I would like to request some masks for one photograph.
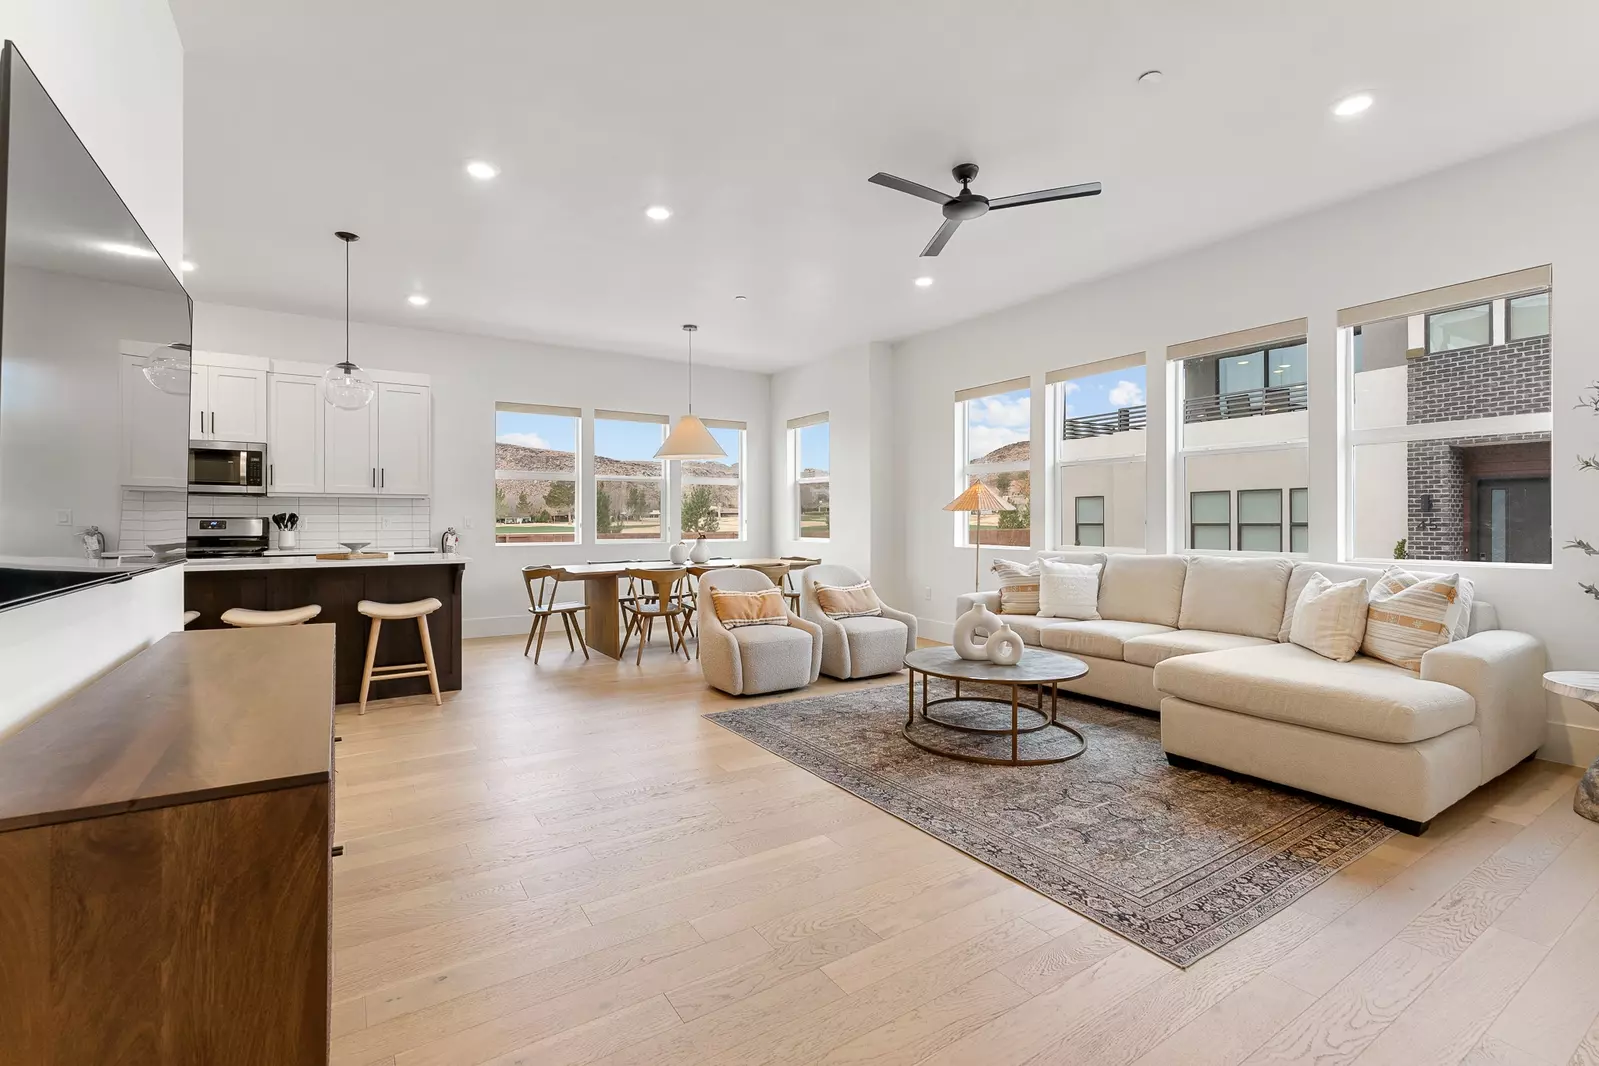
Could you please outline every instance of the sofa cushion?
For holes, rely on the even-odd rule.
[[[1169,658],[1155,667],[1154,682],[1159,691],[1191,702],[1271,720],[1385,743],[1414,743],[1473,722],[1476,703],[1468,693],[1453,686],[1421,679],[1399,667],[1362,656],[1341,664],[1294,644],[1276,644]]]
[[[1002,615],[1002,621],[1021,637],[1026,645],[1040,646],[1040,638],[1043,631],[1050,626],[1060,624],[1058,619],[1028,615]]]
[[[1191,629],[1276,639],[1280,630],[1288,581],[1293,565],[1288,559],[1274,558],[1193,556],[1190,560],[1182,594],[1179,628]]]
[[[1472,582],[1458,574],[1422,579],[1395,565],[1387,570],[1371,593],[1366,630],[1360,651],[1364,654],[1419,672],[1422,655],[1430,649],[1464,637],[1469,626],[1470,607],[1473,597]]]
[[[1075,564],[1057,560],[1040,560],[1039,595],[1037,614],[1042,617],[1077,620],[1094,620],[1100,617],[1097,610],[1098,593],[1102,564]]]
[[[1167,627],[1177,627],[1188,560],[1178,555],[1113,554],[1107,556],[1101,577],[1098,609],[1102,619],[1146,623]]]
[[[1056,622],[1044,629],[1041,638],[1042,646],[1053,650],[1115,660],[1123,659],[1123,645],[1128,640],[1136,637],[1173,632],[1170,627],[1153,623],[1102,619],[1089,621]]]
[[[1269,644],[1273,642],[1257,637],[1201,630],[1174,630],[1168,632],[1130,638],[1124,642],[1122,657],[1125,661],[1151,667],[1174,656]]]
[[[1277,639],[1282,642],[1289,642],[1293,618],[1298,599],[1311,575],[1319,572],[1335,585],[1359,578],[1365,581],[1368,593],[1384,571],[1379,568],[1308,562],[1300,562],[1294,566],[1287,586],[1285,604]]]
[[[1350,662],[1360,649],[1366,626],[1368,607],[1368,589],[1363,579],[1357,578],[1335,584],[1319,573],[1314,573],[1306,583],[1295,606],[1294,622],[1290,634],[1291,642],[1335,661]]]
[[[1103,565],[1107,558],[1106,553],[1082,551],[1039,551],[1036,559],[1084,565]]]

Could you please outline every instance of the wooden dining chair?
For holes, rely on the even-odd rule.
[[[655,620],[659,618],[666,620],[670,650],[674,653],[680,649],[688,660],[685,622],[689,613],[681,597],[681,589],[687,578],[687,570],[683,568],[659,569],[629,568],[626,572],[630,582],[640,590],[628,623],[639,639],[635,664],[641,663],[644,645],[651,637]],[[625,634],[623,648],[627,638]]]
[[[569,644],[569,650],[582,649],[586,661],[589,657],[578,615],[589,609],[586,603],[575,601],[563,601],[558,598],[560,583],[569,576],[561,568],[546,566],[523,567],[522,573],[530,602],[528,610],[532,618],[532,624],[524,650],[525,657],[537,638],[537,647],[533,649],[533,663],[538,664],[545,635],[552,615],[561,617]]]
[[[683,594],[680,597],[686,609],[685,625],[688,635],[696,641],[695,657],[699,658],[699,648],[696,616],[698,607],[698,599],[700,579],[706,574],[726,567],[701,564],[688,565]]]
[[[784,580],[778,583],[793,612],[798,613],[800,600],[799,575],[804,569],[821,564],[821,558],[790,556],[781,559],[789,565]]]
[[[787,578],[790,568],[790,562],[782,560],[774,562],[751,562],[739,564],[739,568],[751,570],[761,573],[775,586],[783,591],[785,599],[789,598]]]

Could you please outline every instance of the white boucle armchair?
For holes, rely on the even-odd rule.
[[[801,616],[820,628],[822,645],[821,672],[838,679],[866,678],[896,672],[903,668],[905,656],[917,646],[917,621],[914,615],[882,605],[882,615],[832,620],[820,609],[816,594],[816,585],[843,587],[859,584],[867,579],[851,568],[839,565],[818,565],[806,568],[801,575]]]
[[[696,619],[699,629],[700,661],[707,684],[733,695],[751,695],[800,688],[817,681],[822,660],[822,636],[820,627],[789,611],[789,625],[751,625],[729,630],[718,621],[712,596],[712,590],[753,591],[776,587],[765,575],[753,570],[731,568],[709,571],[700,578]]]

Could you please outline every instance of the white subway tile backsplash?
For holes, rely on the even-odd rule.
[[[430,500],[422,498],[387,497],[192,496],[180,491],[123,489],[118,546],[123,549],[184,540],[187,517],[265,517],[284,511],[300,514],[296,548],[312,550],[336,549],[343,540],[367,540],[383,548],[427,548],[433,544]],[[278,531],[269,525],[273,547],[277,546]]]

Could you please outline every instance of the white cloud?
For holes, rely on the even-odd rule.
[[[1120,380],[1108,391],[1108,400],[1116,408],[1136,406],[1145,403],[1145,394],[1143,388],[1135,382]]]
[[[1069,395],[1078,391],[1081,386],[1075,381],[1068,380],[1061,382],[1063,394]]]
[[[971,459],[979,458],[1002,446],[1028,439],[1028,434],[1010,428],[972,425],[968,432],[968,454]]]
[[[988,397],[970,402],[968,410],[970,424],[974,427],[980,426],[1017,428],[1025,431],[1030,423],[1030,398],[1025,395],[1017,398],[1008,400],[1001,397]]]
[[[549,444],[537,434],[532,432],[511,432],[497,435],[496,439],[497,443],[501,443],[531,448],[544,449],[550,448]]]

